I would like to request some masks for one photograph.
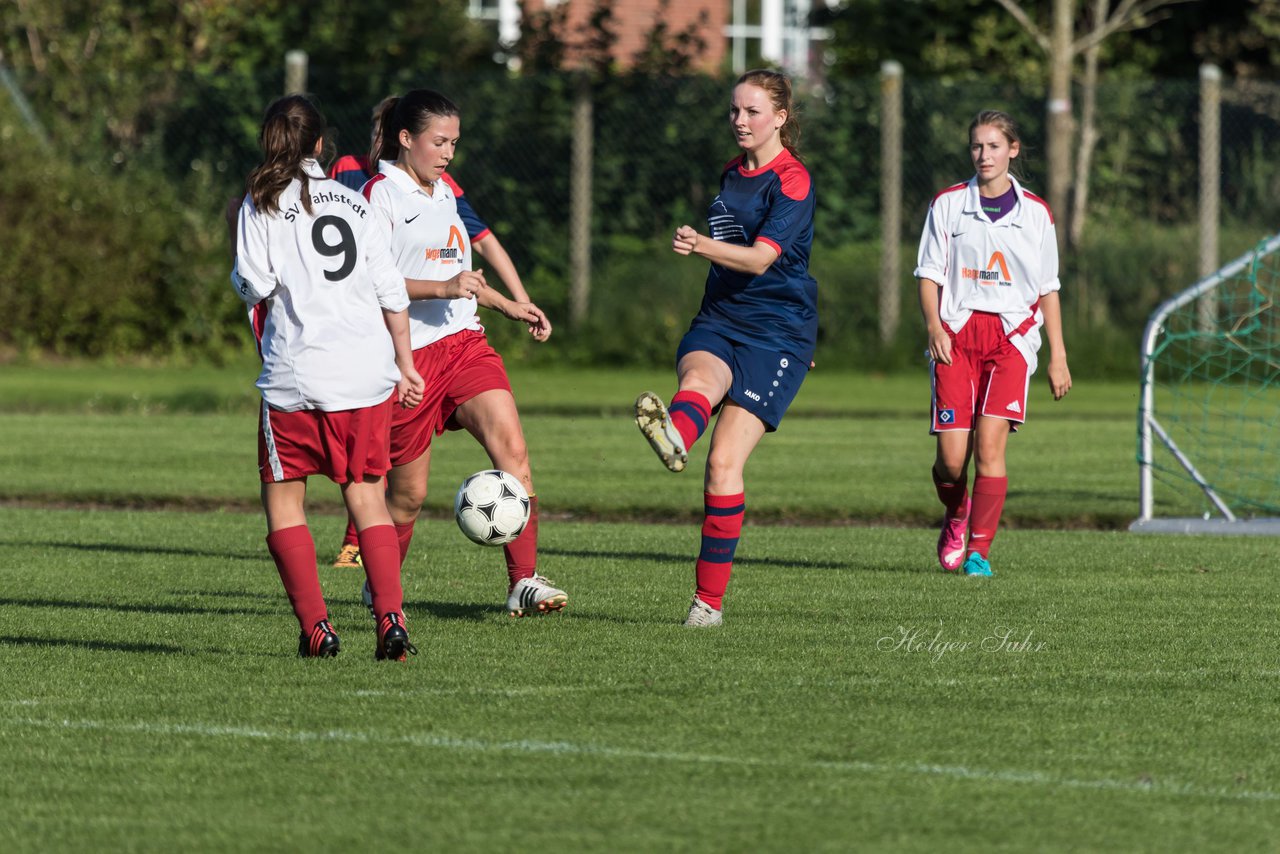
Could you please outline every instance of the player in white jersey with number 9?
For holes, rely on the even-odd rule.
[[[329,620],[317,574],[315,548],[303,510],[307,476],[320,473],[340,484],[348,512],[357,520],[367,578],[380,621],[374,658],[400,660],[413,649],[404,625],[399,550],[384,498],[384,476],[390,468],[389,433],[393,407],[420,404],[424,385],[413,365],[408,326],[406,282],[394,266],[384,234],[363,198],[327,178],[317,162],[325,129],[324,118],[304,96],[292,95],[274,101],[266,111],[260,135],[264,161],[251,172],[236,224],[232,284],[250,308],[263,365],[257,384],[263,398],[259,437],[259,469],[268,528],[267,543],[300,625],[299,654],[304,657],[336,656],[341,644]]]
[[[933,391],[931,431],[938,440],[932,479],[946,512],[938,542],[938,559],[944,570],[979,577],[992,576],[989,554],[1007,492],[1006,447],[1008,436],[1025,419],[1029,381],[1036,368],[1042,327],[1051,347],[1047,376],[1055,401],[1072,388],[1062,335],[1057,246],[1053,217],[1046,202],[1023,188],[1011,172],[1022,145],[1013,119],[1002,111],[980,111],[969,126],[969,148],[976,175],[939,193],[932,201],[920,241],[917,269],[920,304],[928,335]],[[972,499],[966,491],[967,467],[972,455],[976,470]]]

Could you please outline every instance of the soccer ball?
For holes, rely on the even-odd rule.
[[[477,544],[488,546],[503,545],[515,540],[523,531],[530,517],[530,500],[526,491],[516,477],[502,470],[485,470],[474,474],[464,480],[457,493],[455,501],[455,518],[463,534]]]

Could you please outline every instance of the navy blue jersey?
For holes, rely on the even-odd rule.
[[[758,276],[733,271],[712,263],[699,313],[690,328],[706,327],[740,343],[787,353],[808,363],[812,358],[817,336],[817,284],[807,271],[813,235],[815,196],[809,172],[790,151],[785,149],[772,162],[754,171],[745,170],[742,155],[727,164],[721,176],[720,192],[710,205],[708,220],[711,238],[747,247],[762,241],[779,253],[772,266]]]

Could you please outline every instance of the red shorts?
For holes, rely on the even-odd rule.
[[[383,403],[357,409],[329,412],[307,409],[288,412],[273,409],[263,401],[259,428],[259,477],[264,484],[321,474],[338,483],[359,482],[385,475],[390,469],[390,425],[395,392]]]
[[[1011,429],[1015,431],[1025,418],[1030,372],[1025,358],[1008,338],[999,315],[985,312],[974,312],[959,333],[948,332],[952,340],[952,365],[932,364],[932,433],[955,430],[972,431],[977,415],[1002,418],[1012,422]]]
[[[476,330],[464,330],[414,351],[414,366],[425,382],[424,402],[413,408],[396,407],[392,414],[390,457],[393,465],[400,466],[414,461],[426,452],[434,435],[460,427],[453,418],[456,409],[472,398],[486,391],[501,389],[510,392],[511,388],[501,356],[489,345],[483,332]]]

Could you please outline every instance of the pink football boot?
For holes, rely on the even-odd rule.
[[[945,516],[938,540],[938,559],[941,566],[945,571],[952,572],[958,571],[965,559],[965,537],[967,530],[970,507],[970,500],[966,497],[963,516]]]

